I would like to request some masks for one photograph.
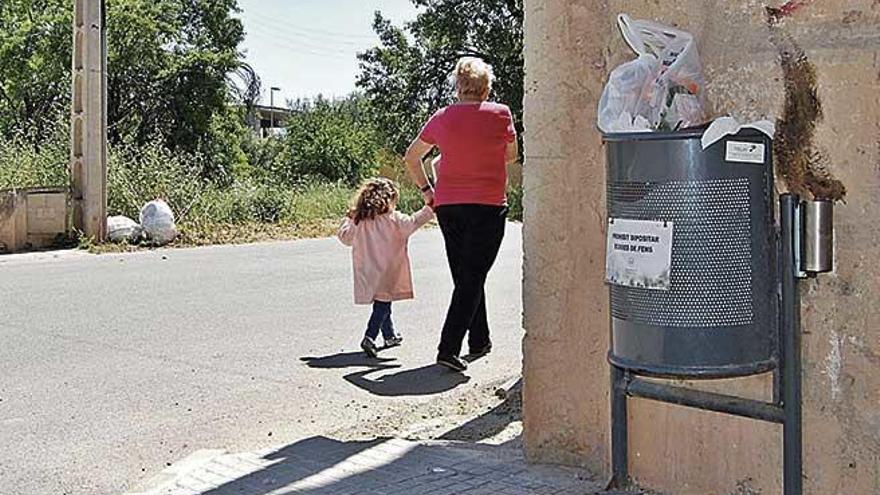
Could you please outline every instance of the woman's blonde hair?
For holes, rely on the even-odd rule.
[[[349,217],[357,224],[364,220],[371,219],[390,212],[399,198],[399,192],[397,187],[392,180],[382,178],[373,178],[364,182],[354,196],[348,214]]]
[[[453,74],[457,91],[460,98],[479,99],[485,99],[491,89],[495,77],[491,66],[481,59],[476,57],[462,57],[457,63]]]

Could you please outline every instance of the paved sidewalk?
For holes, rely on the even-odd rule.
[[[201,451],[170,467],[151,482],[146,490],[128,495],[278,495],[282,494],[387,495],[583,495],[600,493],[601,485],[585,471],[558,467],[527,465],[517,449],[450,442],[415,442],[398,439],[344,442],[324,437],[315,437],[278,449],[256,453],[227,454],[222,451]]]

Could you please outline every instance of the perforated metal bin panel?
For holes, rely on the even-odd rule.
[[[673,222],[671,285],[668,291],[610,285],[612,330],[611,362],[619,366],[650,375],[690,377],[742,376],[766,371],[775,367],[777,320],[772,192],[771,141],[758,132],[750,131],[719,141],[703,152],[700,141],[702,130],[667,133],[605,135],[607,155],[607,208],[609,217],[642,220],[665,220]],[[764,144],[764,163],[726,162],[727,141]]]

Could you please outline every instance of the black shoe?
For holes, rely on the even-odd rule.
[[[373,340],[367,337],[365,337],[362,341],[360,346],[366,355],[371,358],[375,358],[378,357],[378,349]]]
[[[448,368],[452,370],[461,372],[466,370],[468,366],[466,362],[457,356],[447,355],[439,355],[437,359],[437,364],[441,365]]]
[[[475,348],[470,348],[469,352],[468,357],[475,358],[479,358],[485,356],[491,352],[493,344],[489,343],[481,347]]]

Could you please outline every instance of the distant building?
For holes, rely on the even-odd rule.
[[[276,135],[283,134],[287,122],[293,113],[292,110],[286,108],[255,105],[246,120],[247,125],[258,135],[262,137],[267,137],[271,135]]]

